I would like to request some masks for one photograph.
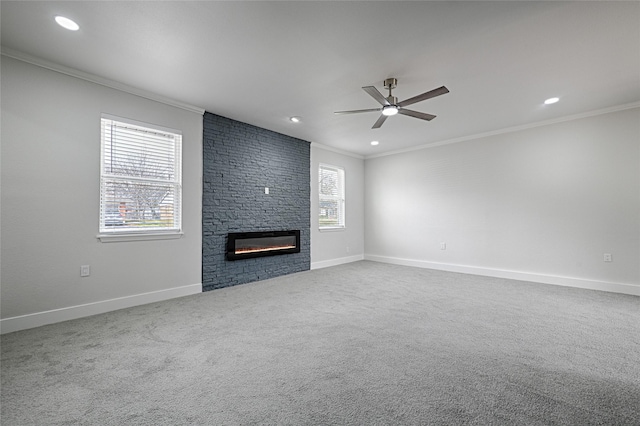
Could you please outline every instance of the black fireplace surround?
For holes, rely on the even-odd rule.
[[[295,253],[300,253],[300,230],[288,230],[286,231],[250,232],[238,233],[228,233],[226,251],[226,260],[233,261],[243,259]]]

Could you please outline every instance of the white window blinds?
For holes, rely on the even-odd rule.
[[[319,228],[340,228],[345,227],[345,185],[344,170],[338,167],[321,164],[319,167]]]
[[[100,233],[144,233],[181,230],[181,136],[179,132],[156,129],[103,117],[101,121],[101,180],[100,203]]]

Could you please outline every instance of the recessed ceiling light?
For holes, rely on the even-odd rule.
[[[55,20],[58,24],[64,28],[72,31],[76,31],[79,29],[79,25],[70,19],[63,16],[57,16],[56,15]]]
[[[377,146],[379,143],[379,141],[372,141],[371,144],[373,146]]]
[[[548,105],[553,104],[559,101],[559,98],[557,97],[553,97],[544,101],[544,104]]]
[[[290,117],[290,121],[295,122],[293,123],[297,123],[301,121],[300,117],[292,116],[294,117]]]

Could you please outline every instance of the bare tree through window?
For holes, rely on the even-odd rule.
[[[101,211],[101,230],[114,231],[149,229],[179,229],[180,225],[180,152],[181,136],[110,120],[103,119],[103,129]]]

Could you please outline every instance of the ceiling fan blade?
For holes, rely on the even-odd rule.
[[[444,86],[440,87],[416,96],[405,100],[397,104],[398,106],[403,107],[425,100],[438,96],[449,93],[449,90]]]
[[[339,111],[333,113],[335,114],[348,114],[363,113],[368,112],[381,111],[381,108],[377,108],[373,109],[369,109],[357,110],[343,111]]]
[[[391,105],[390,104],[384,96],[373,86],[364,86],[366,87],[362,87],[362,89],[375,99],[377,102],[384,106],[389,105]]]
[[[387,118],[389,116],[384,115],[381,115],[377,121],[376,121],[372,127],[372,129],[380,128]]]
[[[435,118],[437,116],[429,114],[411,110],[403,109],[399,109],[398,112],[400,114],[409,116],[429,121]]]

